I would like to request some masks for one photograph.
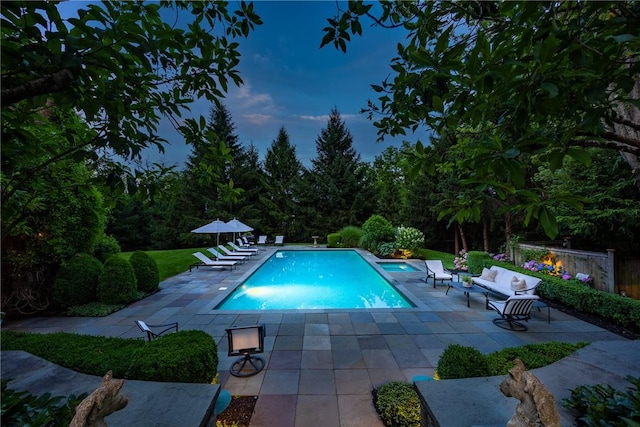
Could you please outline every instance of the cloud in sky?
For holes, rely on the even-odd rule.
[[[417,136],[409,134],[403,138],[386,138],[384,143],[376,143],[376,127],[359,111],[367,105],[367,99],[376,99],[377,95],[370,87],[393,74],[390,65],[391,58],[397,56],[396,45],[404,39],[403,29],[390,30],[370,26],[369,22],[363,20],[363,37],[354,36],[348,45],[346,54],[330,46],[319,48],[327,20],[337,14],[336,2],[325,1],[256,1],[253,6],[264,22],[245,39],[239,39],[241,56],[238,68],[244,83],[241,87],[230,86],[226,98],[221,101],[229,110],[241,143],[254,145],[263,157],[283,125],[303,164],[309,165],[311,158],[316,157],[315,142],[322,129],[326,127],[330,111],[337,108],[353,137],[354,148],[361,154],[362,161],[371,161],[389,145],[399,146],[403,139],[415,142],[419,137],[424,141],[427,137],[425,130]],[[182,166],[191,150],[170,123],[162,123],[159,128],[162,135],[170,141],[163,156],[153,149],[144,152],[148,160]],[[204,100],[195,100],[185,117],[209,116],[211,104]],[[339,1],[342,8],[346,8],[346,2]]]

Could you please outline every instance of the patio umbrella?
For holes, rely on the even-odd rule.
[[[217,244],[219,244],[219,237],[220,233],[229,232],[233,232],[234,230],[229,224],[217,219],[210,223],[200,227],[191,231],[192,233],[209,234],[217,234]]]
[[[235,233],[241,233],[251,231],[253,231],[253,228],[243,223],[235,218],[226,223],[227,226],[231,227],[234,234],[234,241],[235,239]]]

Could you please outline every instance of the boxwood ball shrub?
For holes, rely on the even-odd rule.
[[[444,350],[437,364],[437,372],[441,379],[453,379],[488,376],[489,374],[489,369],[486,357],[478,350],[472,347],[463,346],[458,344],[450,344]]]
[[[489,268],[493,265],[497,264],[487,252],[479,251],[469,251],[467,258],[468,271],[473,274],[478,274],[482,273],[483,268]]]
[[[131,256],[129,260],[134,271],[137,282],[137,290],[143,292],[148,293],[156,291],[158,289],[159,281],[159,270],[156,261],[143,251],[136,251]]]
[[[362,237],[360,246],[368,250],[373,252],[377,251],[379,244],[389,242],[395,242],[395,229],[389,221],[380,215],[373,215],[363,224],[362,229],[364,233]]]
[[[74,306],[86,304],[96,300],[97,284],[100,276],[103,270],[103,265],[97,258],[81,252],[62,264],[54,279],[51,298],[54,305],[61,308],[68,308]]]
[[[342,247],[341,245],[341,241],[342,237],[339,233],[331,233],[327,235],[327,247],[331,248],[335,248]]]
[[[118,242],[115,238],[111,236],[103,235],[97,241],[94,250],[94,256],[104,263],[112,255],[117,254],[121,252],[121,248]]]
[[[133,301],[137,298],[137,291],[135,274],[130,262],[116,254],[109,257],[104,264],[104,269],[99,278],[97,291],[99,300],[108,304],[127,304]]]
[[[380,386],[373,391],[374,401],[374,405],[380,417],[386,426],[401,427],[420,427],[420,401],[417,393],[412,384],[404,382],[393,381]]]

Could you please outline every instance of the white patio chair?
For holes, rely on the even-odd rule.
[[[436,288],[436,283],[439,279],[443,285],[445,280],[452,281],[453,277],[452,274],[448,273],[444,268],[441,260],[425,260],[425,264],[427,269],[427,275],[425,279],[426,283],[431,276],[434,281],[434,288]]]

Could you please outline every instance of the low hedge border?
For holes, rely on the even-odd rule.
[[[23,350],[54,363],[78,372],[102,377],[107,371],[112,370],[114,378],[167,382],[200,383],[210,383],[217,374],[218,357],[216,344],[213,338],[203,331],[187,330],[166,335],[149,343],[141,339],[93,336],[68,333],[39,334],[10,331],[1,332],[0,346],[2,351],[11,350]]]
[[[574,308],[580,312],[587,314],[592,314],[614,322],[626,328],[640,331],[640,301],[619,295],[598,290],[572,280],[566,280],[538,272],[533,272],[507,262],[492,261],[491,265],[499,265],[514,271],[541,278],[542,282],[538,287],[537,294],[546,300]]]

